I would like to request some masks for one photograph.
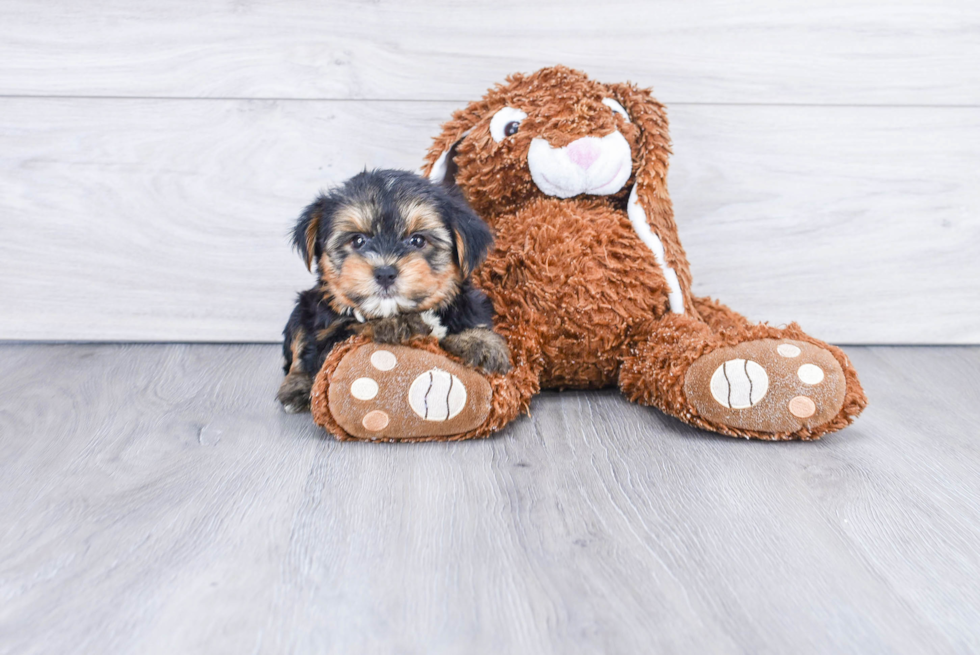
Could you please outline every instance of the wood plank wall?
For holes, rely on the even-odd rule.
[[[669,181],[698,293],[717,297],[756,320],[797,321],[818,336],[837,343],[980,343],[980,4],[968,0],[814,1],[795,8],[775,0],[732,2],[389,2],[169,2],[1,0],[0,5],[0,338],[27,340],[276,341],[295,293],[312,280],[285,240],[291,221],[316,192],[368,166],[415,168],[442,120],[510,73],[563,62],[605,81],[630,80],[652,88],[669,109],[675,151]]]

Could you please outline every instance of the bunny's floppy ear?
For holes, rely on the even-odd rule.
[[[449,187],[455,186],[455,179],[458,168],[455,162],[456,149],[466,135],[465,133],[451,145],[448,150],[442,152],[432,165],[423,166],[423,174],[434,183]]]
[[[485,99],[471,103],[466,108],[455,111],[451,119],[442,125],[442,133],[434,139],[433,143],[425,157],[425,162],[421,170],[423,176],[435,183],[451,187],[455,185],[456,166],[454,162],[455,152],[457,147],[475,125],[486,116],[489,111],[489,105]]]
[[[691,274],[684,250],[680,243],[666,182],[670,144],[667,117],[663,107],[652,95],[650,91],[628,83],[606,85],[628,114],[632,123],[639,128],[636,177],[627,207],[630,218],[638,235],[654,253],[662,267],[670,289],[669,299],[672,312],[689,314],[698,317],[691,296]]]
[[[440,186],[444,196],[441,204],[443,218],[453,234],[456,258],[463,278],[468,277],[486,257],[493,240],[490,229],[467,202],[456,182],[458,167],[455,161],[456,149],[474,126],[486,115],[488,108],[486,101],[478,101],[470,104],[467,108],[454,112],[452,119],[443,125],[442,133],[436,138],[425,158],[426,163],[422,166],[422,174],[435,184]]]
[[[294,247],[302,256],[308,269],[310,269],[313,262],[318,260],[322,254],[322,242],[321,235],[329,233],[335,202],[330,196],[320,194],[314,202],[307,206],[299,218],[293,230],[292,239]]]

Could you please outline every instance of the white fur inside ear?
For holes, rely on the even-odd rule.
[[[631,123],[630,117],[626,111],[619,102],[611,98],[604,98],[601,103],[611,108],[613,112],[622,115],[627,123]]]
[[[447,159],[452,148],[443,152],[433,165],[427,178],[437,183],[442,183],[446,177],[448,169]],[[466,129],[460,136],[455,145],[459,143],[463,139],[471,132],[471,129]]]
[[[661,240],[650,228],[645,212],[639,203],[636,184],[631,191],[627,206],[628,217],[638,236],[653,253],[656,261],[661,268],[669,288],[668,299],[672,313],[684,314],[684,299],[676,272],[666,265],[665,250]]]
[[[445,178],[447,171],[447,165],[446,163],[449,152],[448,150],[442,153],[433,165],[427,178],[436,182],[442,182]]]

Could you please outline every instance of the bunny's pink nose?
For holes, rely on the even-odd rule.
[[[601,153],[598,139],[594,137],[585,137],[577,140],[566,146],[566,151],[570,159],[583,170],[587,170],[599,157]]]

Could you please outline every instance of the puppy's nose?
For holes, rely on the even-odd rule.
[[[571,143],[566,147],[566,151],[570,159],[583,170],[587,170],[599,157],[601,153],[599,139],[592,137],[583,137]]]
[[[374,277],[378,284],[383,288],[387,289],[393,284],[398,274],[397,270],[394,266],[386,265],[374,269]]]

